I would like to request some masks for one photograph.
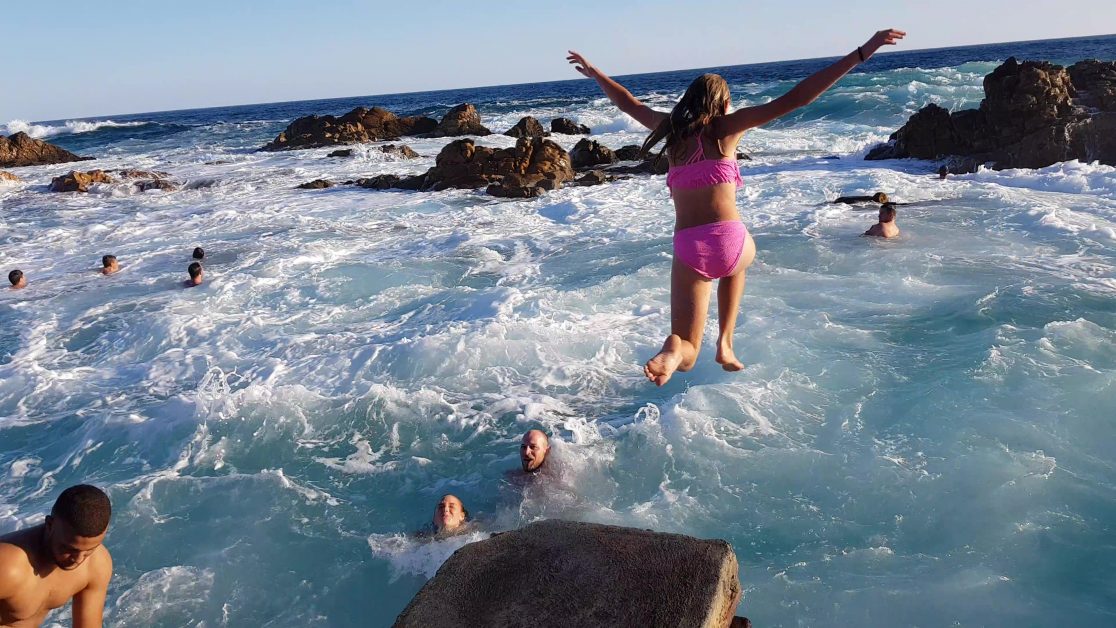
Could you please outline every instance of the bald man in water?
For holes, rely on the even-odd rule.
[[[88,485],[77,485],[67,489],[59,496],[44,523],[27,529],[0,536],[0,627],[25,628],[39,626],[49,612],[73,600],[72,623],[73,628],[98,628],[102,626],[104,606],[109,582],[112,575],[112,558],[103,544],[111,514],[111,506],[107,495],[98,488]]]
[[[545,433],[537,429],[532,429],[525,434],[521,442],[520,455],[522,468],[525,473],[537,473],[542,469],[550,450],[549,440]]]

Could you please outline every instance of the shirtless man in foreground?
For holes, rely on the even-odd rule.
[[[900,231],[895,223],[896,211],[894,204],[886,203],[881,208],[879,212],[879,222],[863,234],[865,236],[874,236],[886,238],[899,237]]]
[[[102,618],[108,585],[112,575],[112,558],[103,544],[111,513],[111,506],[107,495],[98,488],[88,485],[77,485],[66,489],[58,498],[43,524],[0,536],[0,626],[18,628],[39,626],[50,611],[64,605],[73,598],[72,625],[76,628],[97,628],[102,626]]]

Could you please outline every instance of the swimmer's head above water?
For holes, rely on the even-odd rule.
[[[186,283],[189,286],[196,286],[201,284],[203,280],[204,272],[202,265],[197,262],[193,262],[188,266],[188,271],[190,278]]]
[[[43,539],[49,556],[60,570],[71,571],[79,566],[103,543],[111,515],[111,505],[108,497],[102,490],[90,485],[77,485],[68,488],[59,496],[45,521]]]
[[[106,275],[114,273],[120,270],[116,256],[112,255],[104,255],[102,258],[102,267],[101,272]]]
[[[201,260],[204,258],[205,254],[204,250],[200,247],[195,247],[192,254],[192,258],[196,260]]]
[[[891,203],[884,203],[881,207],[879,213],[879,223],[887,223],[892,222],[896,219],[897,211],[895,205]]]
[[[456,532],[462,528],[468,520],[468,512],[460,499],[453,495],[448,494],[443,496],[436,507],[432,521],[435,531],[440,534]]]
[[[20,289],[25,287],[27,283],[26,278],[21,270],[16,269],[9,272],[8,277],[9,281],[11,284],[11,289]]]
[[[524,472],[536,472],[543,466],[550,449],[548,438],[545,433],[538,429],[534,429],[527,432],[522,439],[520,449],[521,464]]]

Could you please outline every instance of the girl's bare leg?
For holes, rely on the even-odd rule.
[[[676,258],[672,264],[671,283],[671,309],[672,333],[665,341],[660,352],[645,364],[644,371],[649,380],[659,386],[665,384],[676,370],[687,371],[693,367],[699,353],[711,294],[711,282],[698,274]]]
[[[733,350],[733,333],[741,299],[745,288],[747,267],[751,265],[755,255],[755,245],[749,233],[745,242],[735,273],[718,281],[717,297],[718,301],[719,333],[716,360],[726,372],[743,370],[744,366],[736,357]]]

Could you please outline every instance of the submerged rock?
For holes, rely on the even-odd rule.
[[[86,171],[88,172],[76,171],[72,171],[67,174],[53,178],[49,189],[53,192],[88,192],[90,186],[99,183],[112,183],[113,179],[105,171],[99,170]]]
[[[1066,160],[1099,161],[1108,165],[1116,165],[1116,65],[1095,61],[1081,62],[1068,69],[1050,63],[1030,61],[1020,63],[1011,58],[984,78],[985,97],[978,108],[951,113],[936,104],[928,104],[910,118],[906,124],[892,135],[888,144],[877,146],[865,158],[870,160],[912,157],[923,159],[948,159],[950,172],[971,172],[984,163],[995,169],[1044,167]]]
[[[543,137],[549,135],[538,120],[531,116],[525,116],[519,120],[516,125],[503,134],[516,138],[525,137]]]
[[[160,179],[143,180],[135,183],[136,188],[141,192],[145,192],[149,190],[174,191],[181,187],[175,182],[160,178]]]
[[[392,189],[417,190],[421,189],[425,177],[422,175],[403,177],[392,174],[383,174],[366,178],[360,178],[351,183],[363,188],[381,190]]]
[[[5,171],[0,171],[0,181],[18,182],[23,180],[20,177]]]
[[[323,189],[333,187],[333,183],[327,180],[321,179],[317,179],[315,180],[298,185],[297,188],[302,189]]]
[[[80,156],[47,142],[32,138],[23,132],[18,132],[7,137],[0,136],[0,167],[17,167],[53,164],[89,160],[93,158]]]
[[[584,125],[579,124],[567,118],[561,117],[551,120],[551,132],[572,135],[586,135],[590,134],[590,128]]]
[[[731,625],[747,625],[746,620],[734,617],[741,593],[736,556],[728,542],[605,525],[549,520],[467,545],[456,551],[418,593],[395,621],[395,628],[432,628],[468,626],[501,626],[507,628],[537,628],[541,626],[663,626],[727,628]]]
[[[340,157],[338,158],[352,157],[354,153],[353,149],[341,149],[330,152],[326,157]]]
[[[407,159],[419,158],[419,154],[409,147],[405,145],[388,144],[380,147],[380,151],[385,154]]]

